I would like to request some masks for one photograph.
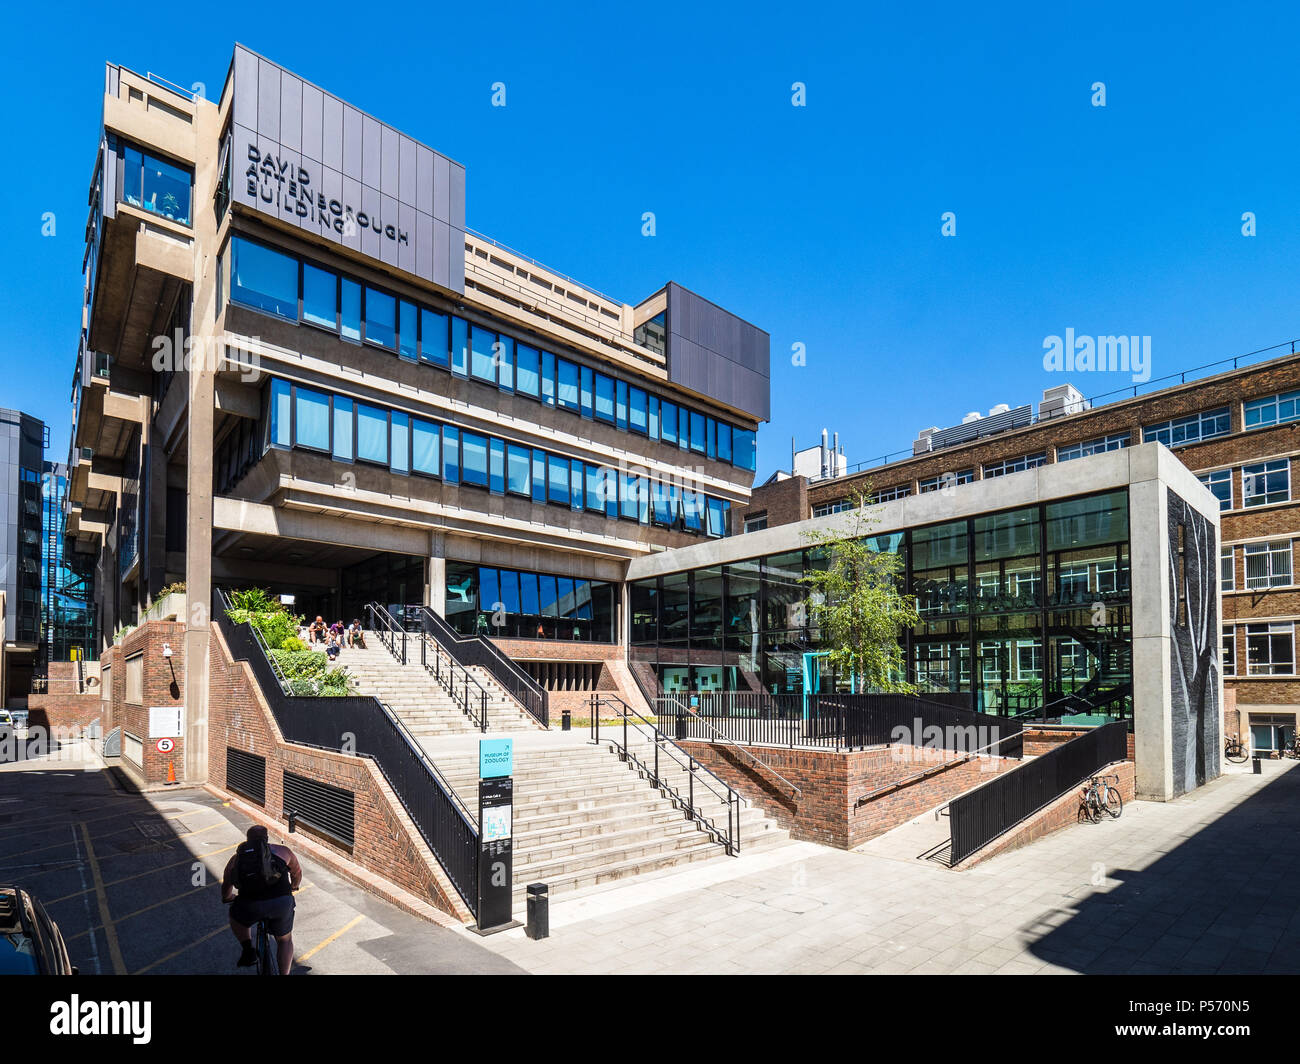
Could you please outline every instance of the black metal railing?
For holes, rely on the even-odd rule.
[[[644,776],[716,842],[724,846],[727,854],[734,856],[740,854],[740,797],[732,787],[698,762],[696,758],[678,745],[656,725],[616,696],[593,694],[590,703],[590,732],[595,743],[609,742],[622,760],[635,766]],[[614,718],[602,735],[600,713],[602,705],[611,710]],[[726,811],[725,828],[720,813],[708,807],[720,804]]]
[[[739,744],[821,748],[842,751],[898,743],[964,752],[983,749],[996,756],[1021,757],[1023,723],[1016,719],[982,713],[912,695],[898,694],[770,694],[758,692],[702,692],[685,696],[662,696],[654,705],[666,727],[671,717],[676,738],[710,741],[716,732]]]
[[[480,636],[466,637],[457,633],[430,606],[407,607],[418,619],[422,630],[454,660],[463,666],[483,668],[503,690],[544,727],[549,727],[548,693],[520,666],[505,655],[486,638]]]
[[[1127,758],[1127,722],[1116,721],[1091,730],[953,800],[948,806],[951,829],[951,863],[955,865],[1095,774],[1101,767]]]
[[[782,775],[778,771],[747,748],[715,727],[708,718],[702,717],[689,706],[685,697],[680,696],[665,696],[660,702],[659,720],[666,720],[664,710],[669,709],[671,717],[675,722],[688,716],[696,719],[708,733],[708,741],[728,747],[739,757],[796,801],[802,798],[802,789]],[[677,738],[685,738],[679,733]]]
[[[247,661],[286,743],[333,751],[343,750],[371,759],[380,770],[467,907],[477,916],[477,866],[479,831],[476,820],[392,709],[372,696],[293,696],[288,689],[254,625],[235,622],[227,616],[228,600],[220,589],[213,589],[213,612],[233,659]]]
[[[488,728],[488,693],[469,671],[425,633],[419,633],[421,664],[447,692],[453,701],[480,731],[486,732]]]
[[[380,641],[399,663],[405,665],[407,661],[407,632],[391,615],[387,608],[376,602],[369,602],[365,608],[371,629],[375,632]]]

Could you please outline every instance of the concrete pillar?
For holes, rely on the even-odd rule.
[[[426,581],[424,592],[424,604],[430,607],[439,616],[445,617],[446,595],[446,573],[445,542],[443,534],[433,531],[430,535],[430,542]]]
[[[1162,802],[1172,797],[1171,677],[1169,547],[1167,527],[1167,488],[1155,478],[1131,484],[1129,491],[1132,615],[1132,656],[1134,720],[1134,748],[1137,796]]]
[[[194,368],[189,375],[187,498],[186,588],[188,610],[185,634],[186,689],[185,702],[184,782],[194,784],[206,782],[208,770],[208,659],[212,596],[213,483],[212,453],[213,449],[215,374],[210,367]]]

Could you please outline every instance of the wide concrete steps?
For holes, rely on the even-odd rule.
[[[602,746],[577,744],[540,749],[516,748],[514,771],[514,894],[522,901],[526,885],[533,882],[546,882],[553,897],[621,879],[706,860],[726,859],[726,850],[634,766],[619,759]],[[447,781],[471,809],[477,805],[477,758],[469,749],[434,749],[429,751]],[[782,842],[789,836],[757,808],[739,808],[739,831],[743,853]],[[724,830],[727,825],[727,809],[722,803],[715,818]]]

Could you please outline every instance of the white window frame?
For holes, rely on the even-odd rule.
[[[1245,560],[1245,589],[1250,590],[1260,590],[1291,586],[1293,582],[1293,565],[1292,542],[1290,539],[1251,543],[1244,546]],[[1250,561],[1251,557],[1264,558],[1264,573],[1262,577],[1252,577],[1250,571]]]
[[[1295,666],[1294,621],[1285,622],[1266,622],[1246,625],[1246,654],[1247,676],[1295,676]],[[1274,660],[1273,651],[1276,640],[1284,637],[1289,640],[1290,652],[1289,660]],[[1252,660],[1252,639],[1256,639],[1265,638],[1265,645],[1268,651],[1266,661]],[[1284,665],[1287,671],[1278,671]]]
[[[1221,591],[1230,591],[1235,590],[1235,547],[1231,545],[1222,545],[1220,555],[1220,583]],[[1228,563],[1226,573],[1224,567],[1224,562]]]
[[[1282,458],[1242,466],[1243,507],[1255,507],[1280,504],[1291,501],[1290,466],[1290,458]],[[1285,475],[1285,497],[1270,499],[1267,491],[1251,491],[1258,482],[1255,478],[1262,478],[1262,482],[1267,485],[1269,478],[1280,474]]]
[[[1131,433],[1112,434],[1078,443],[1062,448],[1058,447],[1056,453],[1056,459],[1058,463],[1106,452],[1125,448],[1131,446]]]
[[[1224,625],[1222,633],[1221,660],[1221,669],[1224,678],[1236,676],[1236,625]]]
[[[1213,493],[1212,483],[1222,483],[1226,480],[1229,489],[1227,500],[1219,499],[1221,512],[1232,509],[1234,504],[1234,497],[1233,470],[1229,468],[1196,474],[1199,481],[1209,490]]]

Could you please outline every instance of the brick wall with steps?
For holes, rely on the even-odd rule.
[[[611,753],[607,746],[565,739],[539,748],[516,748],[514,771],[514,888],[517,904],[522,905],[526,885],[535,882],[547,882],[552,896],[564,896],[617,880],[703,860],[728,860],[725,850],[632,766]],[[471,809],[477,809],[477,753],[464,749],[434,751],[434,759],[448,781]],[[740,807],[742,855],[777,845],[789,836],[757,808]],[[661,757],[662,774],[680,788],[684,771],[670,774],[666,757]],[[710,802],[708,812],[726,822],[725,801]],[[652,763],[652,743],[633,744]]]
[[[354,647],[342,650],[337,663],[352,676],[357,693],[373,695],[389,705],[418,739],[473,733],[478,729],[440,682],[421,664],[419,639],[413,636],[408,637],[406,666],[399,662],[373,632],[366,632],[366,649]],[[501,732],[536,730],[541,726],[483,670],[475,668],[469,671],[488,693],[488,731]]]

